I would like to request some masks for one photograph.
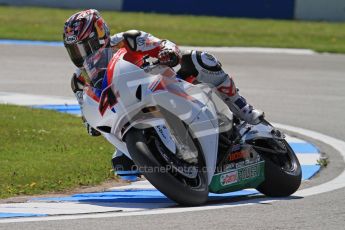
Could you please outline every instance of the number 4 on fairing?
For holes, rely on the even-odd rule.
[[[117,99],[110,86],[107,87],[107,88],[103,90],[101,96],[99,104],[99,111],[101,114],[102,115],[105,113],[106,109],[110,108],[110,109],[117,103]]]

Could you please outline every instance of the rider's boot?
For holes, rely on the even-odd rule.
[[[138,179],[137,177],[141,175],[140,174],[134,162],[128,157],[125,154],[118,150],[116,150],[113,156],[112,161],[112,165],[116,175],[120,176],[121,179],[134,181]]]
[[[227,77],[225,81],[219,85],[217,86],[217,90],[220,92],[223,99],[233,113],[242,120],[246,121],[250,124],[255,125],[260,123],[264,117],[264,113],[262,111],[255,109],[251,105],[247,103],[245,98],[239,94],[238,90],[235,85],[231,77]]]

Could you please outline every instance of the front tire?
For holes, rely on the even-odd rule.
[[[132,128],[126,135],[126,139],[127,147],[132,158],[136,165],[141,169],[145,169],[146,170],[141,170],[146,179],[156,188],[170,199],[184,206],[195,206],[203,204],[207,201],[209,192],[208,190],[207,173],[205,170],[199,170],[197,179],[198,181],[194,186],[187,182],[188,178],[181,180],[181,175],[179,179],[169,171],[163,171],[159,169],[166,167],[166,162],[159,156],[157,155],[159,151],[150,145],[148,143],[147,137],[144,132],[148,130],[143,130]],[[200,153],[198,167],[204,169],[204,161]]]

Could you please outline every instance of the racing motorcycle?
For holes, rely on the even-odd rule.
[[[209,192],[216,193],[224,193],[236,191],[248,188],[254,188],[265,195],[273,197],[282,197],[291,195],[298,189],[301,183],[301,167],[295,154],[284,138],[284,134],[264,119],[259,125],[250,125],[234,116],[215,89],[206,84],[199,84],[195,85],[178,78],[174,70],[148,58],[144,57],[140,64],[133,64],[123,59],[126,50],[121,49],[114,54],[111,50],[104,50],[87,58],[84,67],[91,79],[101,71],[106,72],[101,89],[90,86],[84,88],[82,112],[91,126],[102,132],[105,138],[134,161],[138,169],[152,185],[169,198],[182,205],[191,206],[204,204],[208,199]]]

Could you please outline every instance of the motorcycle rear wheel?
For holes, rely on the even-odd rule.
[[[297,191],[301,183],[302,175],[301,167],[297,157],[293,150],[285,140],[281,141],[285,146],[287,150],[285,156],[279,156],[279,160],[277,155],[261,153],[261,154],[265,161],[265,181],[259,185],[256,189],[267,196],[272,197],[285,197],[290,195]]]
[[[196,206],[204,204],[207,201],[209,192],[207,174],[206,170],[198,170],[197,180],[191,182],[188,178],[183,179],[182,175],[177,176],[168,171],[154,170],[147,170],[150,169],[158,169],[166,166],[167,162],[165,162],[159,154],[162,149],[159,150],[151,144],[148,143],[148,138],[145,132],[149,130],[143,130],[132,128],[126,135],[126,139],[127,147],[132,158],[136,165],[141,169],[146,169],[141,171],[147,180],[156,188],[170,199],[184,206]],[[205,164],[201,153],[199,154],[198,161],[198,169],[205,169]]]

